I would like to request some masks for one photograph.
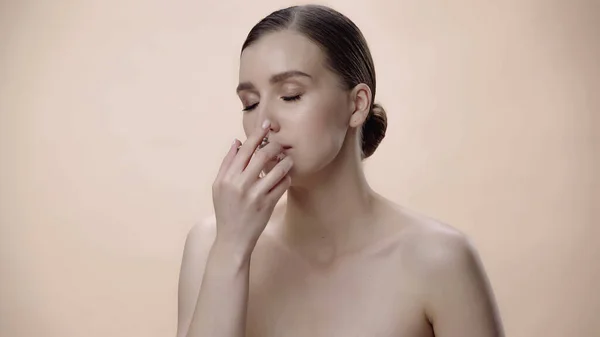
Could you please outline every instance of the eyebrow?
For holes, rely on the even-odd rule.
[[[294,77],[306,77],[312,79],[310,75],[301,71],[295,70],[291,70],[272,75],[269,81],[272,85],[283,81],[289,78]],[[245,90],[250,90],[256,87],[250,82],[243,82],[238,85],[235,92],[239,92]]]

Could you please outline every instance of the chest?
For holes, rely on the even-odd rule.
[[[252,262],[247,324],[249,337],[266,337],[273,336],[282,337],[309,336],[313,337],[354,336],[384,337],[401,336],[430,336],[420,303],[409,278],[403,276],[395,270],[392,261],[372,260],[355,260],[332,267],[310,267],[293,259],[282,257],[269,257]]]

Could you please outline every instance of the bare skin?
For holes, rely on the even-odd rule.
[[[360,85],[348,92],[339,88],[335,74],[325,68],[321,51],[308,40],[292,32],[282,31],[267,36],[242,54],[240,72],[240,97],[245,107],[252,106],[244,115],[244,128],[249,138],[237,153],[237,141],[225,158],[213,187],[216,215],[191,230],[186,241],[180,275],[178,337],[207,336],[215,337],[322,336],[434,336],[493,337],[504,335],[491,288],[475,250],[464,235],[449,226],[409,211],[385,199],[370,188],[362,169],[358,131],[367,116],[372,97],[368,87]],[[271,142],[255,157],[251,157],[263,136],[269,133]],[[272,77],[291,70],[310,75],[289,76],[274,82]],[[279,163],[268,159],[280,153],[286,153],[286,159]],[[268,172],[265,178],[256,178],[259,168]],[[300,94],[303,99],[290,101],[284,98]],[[285,189],[288,198],[275,206]],[[259,127],[265,120],[269,121],[267,129]]]
[[[246,336],[407,336],[503,336],[501,324],[491,289],[475,251],[464,236],[452,228],[409,213],[381,199],[383,216],[378,226],[386,227],[383,231],[389,231],[389,236],[380,238],[366,247],[336,257],[325,250],[311,258],[303,256],[283,241],[282,221],[285,205],[278,206],[270,223],[256,246],[252,259]],[[194,309],[209,249],[215,236],[215,221],[211,219],[191,229],[187,242],[180,286],[180,331],[184,331]]]

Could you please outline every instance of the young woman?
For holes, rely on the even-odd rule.
[[[251,30],[242,48],[237,92],[244,107],[243,124],[248,139],[242,144],[236,139],[223,161],[213,186],[214,217],[190,230],[185,246],[180,275],[178,337],[270,337],[394,336],[489,337],[503,336],[503,331],[492,292],[476,252],[466,237],[453,228],[412,212],[389,201],[371,189],[363,173],[362,161],[374,152],[386,131],[386,114],[382,107],[374,102],[376,90],[375,70],[368,46],[361,32],[347,17],[328,7],[308,5],[287,8],[270,14]],[[278,202],[287,190],[286,201]]]

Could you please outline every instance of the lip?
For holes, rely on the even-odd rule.
[[[289,146],[282,146],[283,151],[276,156],[276,161],[279,162],[285,158],[285,157],[289,155],[288,149],[289,150],[293,147]]]

